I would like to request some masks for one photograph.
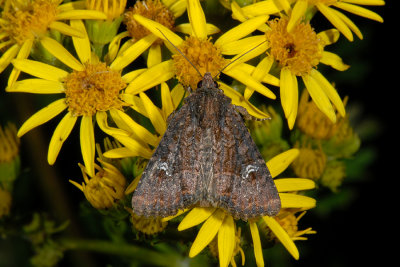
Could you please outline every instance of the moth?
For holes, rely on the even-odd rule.
[[[198,88],[187,97],[181,108],[170,115],[168,127],[148,164],[143,172],[137,187],[132,196],[132,206],[135,214],[147,217],[164,217],[174,215],[180,210],[190,207],[215,207],[224,209],[237,219],[247,220],[253,218],[266,215],[273,216],[279,212],[281,205],[280,199],[272,177],[237,108],[231,104],[231,99],[224,94],[212,77],[210,73],[206,73],[199,83]]]

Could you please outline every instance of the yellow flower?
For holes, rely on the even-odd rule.
[[[263,53],[267,48],[264,36],[255,36],[244,38],[266,22],[269,16],[261,16],[247,21],[233,28],[222,35],[213,43],[208,36],[215,32],[216,27],[206,23],[205,16],[198,0],[189,0],[187,9],[190,23],[185,26],[185,32],[190,35],[184,40],[166,27],[161,24],[137,14],[133,15],[134,19],[150,31],[156,38],[161,38],[173,54],[173,59],[164,61],[149,68],[149,70],[138,76],[135,80],[142,81],[146,81],[148,85],[140,87],[133,84],[127,87],[126,92],[135,95],[165,81],[170,79],[176,75],[180,81],[195,88],[198,81],[200,81],[205,72],[210,72],[215,76],[221,71],[263,95],[272,99],[276,98],[272,92],[260,82],[267,74],[261,75],[261,79],[256,78],[248,71],[242,71],[246,67],[242,63]],[[244,106],[252,116],[264,119],[267,115],[254,107],[241,95],[224,83],[220,83],[220,87],[224,92],[228,96],[232,99],[233,104]],[[175,48],[181,49],[183,54],[191,61],[200,72],[201,76],[190,64]],[[224,59],[222,55],[237,55],[229,60]],[[232,64],[228,65],[229,62],[233,62]]]
[[[95,146],[93,119],[96,115],[97,122],[101,124],[107,121],[107,111],[113,114],[121,112],[122,107],[127,105],[121,98],[121,92],[131,80],[140,70],[132,71],[121,78],[121,67],[117,65],[110,67],[100,61],[92,54],[89,40],[83,22],[79,20],[72,20],[71,25],[85,34],[85,38],[71,37],[79,60],[74,57],[59,43],[48,37],[43,37],[41,41],[43,46],[73,71],[69,72],[59,68],[39,62],[26,59],[13,59],[14,68],[27,73],[36,78],[21,80],[6,89],[10,92],[25,92],[39,94],[60,94],[64,96],[37,112],[22,125],[18,132],[19,137],[36,127],[55,117],[66,109],[68,111],[56,128],[50,142],[48,153],[48,163],[53,165],[64,142],[68,137],[79,117],[81,117],[80,136],[81,149],[84,163],[90,176],[94,176],[94,168]]]
[[[386,4],[383,0],[362,0],[358,1],[346,0],[310,0],[308,1],[298,0],[294,6],[293,13],[297,12],[299,17],[302,16],[307,8],[314,7],[326,17],[349,41],[353,41],[353,37],[352,32],[353,32],[361,39],[363,39],[363,35],[356,25],[346,16],[341,12],[335,8],[341,9],[356,15],[380,22],[383,22],[383,18],[374,12],[360,6],[362,5],[373,6],[381,6]],[[296,6],[304,5],[304,7],[296,8]],[[309,2],[305,4],[299,2]]]
[[[255,16],[275,14],[283,10],[286,14],[290,14],[290,20],[287,27],[288,31],[291,31],[292,27],[302,19],[309,13],[315,12],[315,9],[323,14],[348,40],[352,41],[353,39],[352,31],[361,39],[363,38],[362,34],[356,25],[346,16],[341,12],[335,8],[341,9],[356,15],[380,22],[383,22],[383,18],[374,12],[362,7],[363,5],[370,6],[381,6],[386,4],[383,0],[360,0],[356,1],[352,0],[275,0],[273,1],[262,1],[243,7],[241,12],[246,17],[251,18]],[[233,6],[231,10],[235,10]]]
[[[128,9],[124,15],[124,23],[126,26],[127,30],[117,35],[110,44],[109,51],[110,59],[116,57],[113,64],[117,64],[122,66],[126,66],[129,64],[146,50],[149,48],[149,51],[147,59],[147,66],[150,67],[155,65],[161,62],[162,58],[161,47],[163,41],[153,34],[135,20],[133,16],[137,14],[150,19],[153,19],[171,30],[179,30],[180,26],[179,25],[175,27],[175,19],[182,15],[186,9],[186,0],[147,0],[143,1],[137,1],[134,6]],[[119,47],[121,40],[126,37],[130,37],[131,39],[125,42],[119,50]]]
[[[119,170],[112,165],[101,160],[99,160],[102,166],[101,167],[95,164],[97,171],[93,176],[88,173],[88,171],[83,165],[79,164],[81,169],[84,180],[81,185],[74,181],[69,180],[74,185],[83,192],[86,198],[91,204],[94,208],[99,209],[104,209],[109,208],[113,206],[115,202],[125,197],[124,191],[125,191],[126,182],[125,178],[119,171]],[[92,178],[88,178],[88,174],[90,177]]]
[[[296,209],[284,209],[274,218],[285,230],[293,241],[302,240],[307,240],[307,237],[302,235],[309,234],[315,234],[316,232],[310,227],[303,230],[298,230],[298,222],[306,213],[306,211],[302,211],[297,217],[295,214],[302,210]],[[258,221],[258,226],[263,233],[267,235],[267,239],[278,239],[274,234],[268,227],[263,220]]]
[[[61,21],[65,20],[86,19],[104,19],[107,17],[101,12],[90,10],[84,10],[84,6],[75,5],[72,2],[61,5],[62,0],[38,0],[28,1],[8,0],[1,15],[0,24],[0,49],[5,51],[0,58],[0,73],[10,64],[13,59],[23,59],[28,58],[32,48],[38,43],[42,44],[48,39],[49,32],[54,30],[66,35],[76,37],[83,37],[84,33],[80,30]],[[8,82],[9,86],[13,84],[19,76],[20,70],[14,68],[11,73]]]
[[[236,244],[235,225],[235,220],[230,214],[221,209],[209,207],[205,208],[193,208],[184,218],[178,226],[178,230],[181,231],[203,223],[192,245],[189,253],[189,257],[194,257],[198,254],[217,236],[218,240],[218,254],[221,267],[226,266],[231,262]],[[315,207],[315,200],[309,197],[295,194],[289,192],[312,189],[315,185],[314,182],[308,179],[296,178],[283,178],[274,180],[281,199],[282,209],[291,208],[306,210]],[[299,253],[291,237],[274,217],[265,216],[261,218],[295,259],[299,259]],[[297,149],[291,149],[271,159],[267,164],[272,176],[275,177],[285,170],[292,161],[298,156],[299,152]],[[257,225],[257,220],[249,220],[249,225],[253,241],[255,255],[257,266],[264,266],[261,243]],[[176,215],[165,218],[166,221],[183,213],[181,212]]]
[[[269,20],[269,26],[265,30],[265,37],[270,46],[268,52],[269,56],[273,58],[277,63],[280,69],[280,90],[281,104],[291,130],[293,127],[297,116],[298,108],[298,87],[297,76],[301,78],[314,102],[317,106],[332,122],[336,122],[336,115],[332,103],[343,118],[345,114],[344,106],[336,90],[316,68],[319,63],[323,63],[341,71],[346,70],[349,66],[343,63],[340,57],[330,52],[324,51],[323,47],[337,41],[339,33],[333,29],[316,34],[309,23],[297,23],[289,33],[287,30],[288,19],[284,18]]]

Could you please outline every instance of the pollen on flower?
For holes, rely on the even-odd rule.
[[[172,31],[174,28],[175,18],[172,12],[159,0],[146,0],[144,1],[137,1],[134,6],[124,13],[124,22],[131,37],[135,39],[140,39],[150,34],[150,31],[143,26],[134,19],[133,15],[137,14],[155,21],[163,25]],[[155,41],[160,44],[162,43],[162,39]]]
[[[57,0],[34,0],[32,1],[11,1],[11,3],[2,13],[0,21],[0,32],[6,33],[5,36],[13,43],[17,43],[21,45],[27,40],[31,40],[43,35],[47,32],[49,24],[56,19],[57,11],[57,7],[61,1]]]
[[[266,37],[270,44],[270,53],[282,68],[289,68],[292,73],[298,76],[308,74],[319,62],[322,56],[323,44],[321,39],[317,35],[309,23],[300,23],[294,27],[294,29],[290,32],[287,31],[288,20],[285,17],[280,19],[276,19],[269,21],[270,30],[266,32]]]
[[[64,81],[66,100],[69,111],[76,116],[93,116],[98,111],[106,111],[112,109],[112,108],[121,109],[124,103],[120,98],[120,91],[126,87],[126,83],[121,78],[120,72],[112,70],[103,63],[98,63],[94,64],[86,64],[84,71],[74,71],[68,75]]]
[[[196,70],[190,63],[191,62],[200,72],[203,76],[206,72],[210,72],[213,77],[218,74],[225,65],[225,60],[222,56],[219,48],[212,44],[211,39],[199,39],[193,36],[186,37],[185,41],[178,47],[182,53],[187,57],[185,58],[180,54],[176,54],[173,56],[175,72],[176,76],[180,83],[186,86],[189,86],[194,89],[201,78]]]

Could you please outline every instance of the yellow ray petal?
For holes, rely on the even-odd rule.
[[[168,9],[173,13],[175,18],[177,18],[179,17],[186,11],[187,7],[187,1],[185,0],[177,0],[179,1],[174,1],[172,5],[168,6]]]
[[[65,98],[62,98],[53,102],[47,106],[43,108],[34,114],[22,125],[18,131],[18,137],[20,137],[32,129],[48,121],[56,116],[63,111],[68,107],[65,101]]]
[[[268,226],[275,235],[283,245],[288,251],[295,259],[299,259],[299,254],[298,250],[296,246],[288,234],[277,221],[273,218],[268,216],[264,216],[263,219]]]
[[[287,68],[283,68],[280,73],[280,90],[281,104],[286,118],[289,116],[292,111],[294,102],[293,96],[293,92],[294,90],[298,90],[297,85],[292,82],[294,82],[293,75],[289,69]]]
[[[223,48],[224,45],[242,38],[248,35],[254,31],[268,20],[269,16],[263,15],[265,16],[259,16],[248,20],[231,29],[218,38],[215,43],[216,46]]]
[[[35,40],[26,40],[22,45],[16,57],[16,59],[24,59],[28,58],[32,48],[34,41]],[[8,82],[8,86],[10,86],[18,79],[20,72],[20,70],[15,68],[13,68],[9,76]]]
[[[176,109],[181,102],[186,92],[186,91],[182,85],[183,84],[178,84],[172,89],[171,94],[171,96],[173,101],[174,109]]]
[[[141,92],[140,97],[143,103],[147,113],[156,131],[161,135],[163,135],[166,130],[167,127],[166,122],[163,117],[158,107],[154,105],[152,101],[150,99],[145,93]]]
[[[263,79],[269,71],[273,63],[273,61],[270,57],[266,57],[262,59],[253,70],[251,73],[251,76],[255,78],[256,80],[260,81],[264,80]],[[253,89],[246,87],[244,92],[244,96],[247,100],[250,98],[254,91]]]
[[[133,17],[134,19],[145,27],[155,35],[159,38],[160,38],[168,42],[171,42],[174,46],[178,47],[183,41],[183,39],[163,25],[152,20],[146,18],[137,14],[136,13]]]
[[[52,81],[41,79],[23,79],[25,80],[18,81],[12,86],[6,88],[6,91],[11,92],[22,92],[40,94],[51,94],[64,93],[64,87],[62,83],[60,82]]]
[[[67,10],[65,11],[57,14],[55,20],[65,20],[84,19],[92,19],[103,20],[107,19],[107,16],[102,12],[94,10]]]
[[[182,231],[197,225],[200,224],[206,220],[213,214],[216,209],[216,208],[209,207],[205,208],[201,207],[196,207],[191,210],[183,219],[180,223],[178,227],[178,231]]]
[[[339,8],[354,14],[373,20],[380,22],[383,22],[383,18],[381,16],[374,12],[365,8],[355,5],[347,3],[341,2],[337,2],[333,5]]]
[[[350,30],[344,22],[337,16],[336,15],[332,8],[329,7],[324,4],[320,3],[316,3],[316,6],[321,13],[341,32],[349,41],[353,41],[353,36]]]
[[[317,34],[318,38],[320,38],[323,42],[325,46],[328,45],[335,43],[336,43],[340,36],[340,32],[338,30],[334,29],[330,29],[328,30],[322,31]]]
[[[54,132],[50,141],[48,152],[48,157],[47,157],[49,165],[53,165],[55,162],[63,144],[70,134],[75,124],[78,117],[77,116],[73,116],[71,112],[68,112],[60,122],[57,126]]]
[[[131,82],[126,89],[125,92],[131,94],[137,94],[155,86],[172,78],[175,74],[173,68],[173,60],[168,60],[160,63],[144,72]]]
[[[245,108],[250,115],[256,118],[262,119],[269,118],[270,116],[257,108],[253,105],[247,100],[239,93],[235,90],[227,85],[219,81],[220,89],[224,91],[224,94],[230,98],[231,98],[233,106],[234,105],[241,106]]]
[[[277,188],[278,192],[287,192],[296,191],[307,190],[315,188],[315,183],[314,181],[310,179],[298,178],[282,178],[280,179],[275,179],[274,181]]]
[[[232,216],[228,215],[226,215],[224,220],[218,232],[218,255],[219,259],[220,267],[227,267],[229,264],[231,260],[233,255],[234,249],[236,245],[235,226]]]
[[[83,33],[81,37],[72,37],[73,42],[75,50],[79,58],[82,63],[89,63],[91,60],[91,55],[92,57],[90,42],[84,23],[80,20],[71,20],[70,22],[72,27],[73,27]]]
[[[153,44],[156,39],[157,41],[157,36],[153,35],[154,34],[150,34],[143,38],[142,38],[136,42],[121,54],[117,56],[110,66],[110,68],[117,70],[121,70],[122,69],[131,63]]]
[[[129,132],[126,131],[118,128],[110,127],[108,124],[108,117],[106,112],[102,111],[98,111],[96,114],[96,120],[99,127],[103,132],[111,136],[118,135],[130,136]]]
[[[304,16],[308,6],[308,4],[307,0],[297,0],[292,10],[290,17],[290,19],[287,25],[287,32],[291,32],[293,30],[294,26],[298,24],[298,23]]]
[[[129,72],[125,74],[121,77],[123,81],[129,84],[130,83],[137,77],[141,74],[147,70],[147,68],[142,68],[144,69],[139,69]]]
[[[189,253],[189,257],[194,257],[204,249],[213,239],[217,233],[223,221],[225,216],[225,212],[219,209],[217,209],[205,222],[200,229],[197,236],[192,245]]]
[[[64,12],[67,11],[79,9],[78,10],[86,9],[86,1],[82,0],[78,0],[78,1],[69,2],[61,4],[62,5],[57,6],[57,9],[58,13]]]
[[[15,68],[16,68],[24,72],[36,77],[51,81],[59,82],[63,80],[68,74],[69,73],[65,71],[56,67],[37,61],[25,59],[16,59],[12,61],[12,62]]]
[[[249,224],[251,232],[252,239],[253,241],[254,251],[256,262],[257,267],[262,267],[264,266],[264,262],[261,244],[261,242],[257,225],[255,222],[249,222]]]
[[[350,66],[344,63],[340,57],[338,55],[331,52],[325,51],[322,52],[322,57],[320,60],[320,62],[326,65],[328,65],[335,69],[340,71],[344,71],[348,69]]]
[[[8,48],[6,52],[4,52],[0,58],[0,73],[10,64],[11,60],[15,58],[19,51],[21,47],[18,45],[16,44]]]
[[[133,155],[142,157],[148,159],[150,159],[153,153],[153,151],[148,147],[143,146],[143,144],[128,136],[124,135],[113,134],[112,136],[132,152]]]
[[[82,38],[85,36],[83,32],[62,22],[56,21],[54,21],[50,23],[48,27],[61,33],[65,35],[78,37]]]
[[[59,43],[53,39],[48,37],[44,37],[40,39],[40,41],[44,48],[66,65],[73,69],[73,70],[80,71],[84,70],[84,66],[70,53]]]
[[[80,130],[80,143],[83,160],[85,166],[88,173],[90,177],[94,177],[94,170],[95,148],[95,142],[93,124],[93,120],[92,116],[82,116]]]
[[[147,67],[152,67],[162,62],[161,46],[157,44],[150,46],[147,61]]]
[[[176,106],[174,105],[170,90],[169,89],[168,85],[166,83],[162,83],[161,86],[161,91],[162,109],[165,121],[166,121],[168,117],[176,108]]]
[[[226,55],[236,55],[242,53],[244,52],[242,51],[248,51],[265,41],[265,35],[255,35],[257,36],[253,36],[234,41],[231,42],[226,44],[225,43],[223,47],[220,47],[221,51],[221,54]]]
[[[206,39],[207,37],[206,23],[206,19],[200,3],[199,0],[188,0],[187,3],[188,4],[187,9],[189,21],[192,26],[193,31],[194,35],[195,36],[200,39]]]
[[[310,209],[315,207],[316,205],[316,200],[310,197],[289,193],[279,193],[279,194],[281,201],[281,207],[284,208],[295,208]]]
[[[362,41],[363,37],[363,36],[361,32],[357,26],[346,16],[342,13],[336,10],[332,9],[332,12],[341,20],[348,26],[350,30],[354,32]]]
[[[327,96],[324,91],[315,79],[309,75],[307,76],[303,76],[302,78],[305,85],[311,97],[318,108],[334,123],[336,122],[336,115],[332,106]]]
[[[229,68],[231,69],[226,69],[222,72],[232,77],[250,88],[267,97],[272,99],[276,99],[275,95],[272,91],[255,79],[250,75],[241,71],[240,72],[240,68]]]
[[[258,16],[268,14],[274,14],[279,12],[282,10],[283,6],[279,5],[278,4],[279,1],[261,1],[254,4],[249,5],[242,8],[244,14],[245,14],[250,17]]]
[[[129,36],[129,33],[126,31],[116,35],[109,44],[108,49],[107,55],[105,56],[106,62],[110,65],[112,61],[113,62],[119,51],[122,39]]]
[[[125,147],[120,147],[122,148],[117,148],[109,150],[103,153],[103,156],[107,158],[127,158],[137,156],[134,152]]]
[[[132,139],[133,138],[137,139],[137,141],[140,141],[149,144],[154,147],[157,147],[159,141],[158,137],[153,134],[146,129],[146,128],[139,124],[135,121],[128,115],[122,111],[115,109],[113,109],[109,112],[115,121],[118,116],[130,129]]]
[[[262,54],[269,48],[269,44],[266,42],[262,42],[259,44],[247,51],[243,51],[239,54],[235,56],[231,59],[230,60],[231,63],[225,68],[225,72],[235,68],[241,64]]]
[[[320,85],[320,86],[324,91],[330,100],[334,105],[341,116],[344,117],[346,113],[344,105],[337,91],[327,79],[318,71],[314,69],[311,73],[311,75]]]
[[[266,164],[270,172],[272,177],[275,177],[285,170],[293,161],[299,154],[299,150],[297,149],[290,149],[286,151],[282,153],[281,153],[268,161]]]

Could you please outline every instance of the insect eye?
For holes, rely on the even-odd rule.
[[[198,82],[197,87],[197,88],[201,88],[202,86],[202,80]]]

